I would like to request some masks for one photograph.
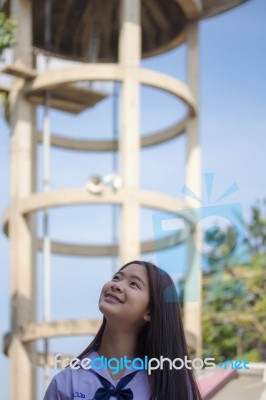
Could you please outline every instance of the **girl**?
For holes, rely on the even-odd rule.
[[[104,315],[102,324],[97,334],[91,343],[78,357],[77,363],[64,369],[53,378],[46,392],[44,400],[65,400],[81,398],[88,400],[107,400],[111,399],[128,400],[201,400],[201,396],[193,375],[192,370],[184,367],[180,369],[170,368],[168,361],[164,361],[163,368],[158,367],[149,374],[143,367],[145,359],[155,358],[159,360],[161,356],[173,360],[177,358],[185,359],[188,354],[177,295],[173,282],[167,273],[150,262],[142,261],[133,261],[124,265],[102,289],[99,301],[99,309]],[[124,359],[130,360],[139,359],[129,364],[123,365],[114,377],[113,361]],[[104,365],[103,360],[111,362]]]

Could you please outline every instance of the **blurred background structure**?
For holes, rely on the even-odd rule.
[[[211,17],[239,5],[244,1],[198,0],[156,1],[124,0],[119,1],[95,0],[74,2],[70,0],[64,3],[54,0],[37,1],[11,0],[1,2],[2,10],[17,19],[16,44],[13,63],[5,66],[1,71],[14,77],[11,88],[7,91],[6,117],[11,126],[11,202],[4,216],[4,228],[10,239],[10,251],[12,320],[11,331],[5,338],[5,353],[10,357],[10,398],[36,399],[36,365],[44,366],[46,385],[49,380],[49,369],[53,364],[53,356],[49,348],[49,339],[58,336],[95,334],[101,322],[95,319],[83,319],[59,321],[52,320],[50,303],[51,283],[51,255],[86,257],[104,257],[112,259],[113,270],[130,260],[140,258],[142,254],[163,250],[182,243],[184,237],[175,234],[163,240],[155,238],[142,242],[140,238],[141,207],[177,214],[176,211],[192,207],[196,204],[189,198],[183,201],[159,192],[140,190],[140,149],[155,146],[184,134],[188,137],[185,161],[186,183],[197,195],[201,196],[201,152],[199,136],[199,63],[198,24],[201,19]],[[82,244],[51,240],[50,221],[51,210],[56,207],[81,205],[110,204],[112,208],[112,239],[109,245],[88,243]],[[74,116],[106,99],[108,95],[93,84],[100,81],[115,82],[112,86],[112,138],[108,140],[85,140],[54,134],[50,118],[51,110],[59,110]],[[51,191],[51,148],[81,152],[100,153],[111,156],[111,170],[103,176],[96,170],[83,188]],[[182,117],[170,127],[142,137],[139,122],[141,108],[140,97],[140,85],[153,87],[171,94],[185,105]],[[186,274],[184,301],[184,322],[191,354],[200,355],[202,350],[201,307],[201,261],[198,251],[190,252],[189,267]],[[142,59],[158,55],[184,44],[187,46],[187,82],[180,81],[168,75],[139,67]],[[39,294],[36,290],[37,252],[42,252],[43,288],[42,294],[43,320],[36,322],[36,306]],[[52,64],[55,59],[84,63],[55,69]],[[191,290],[198,291],[198,302],[185,301]],[[38,127],[36,109],[39,105],[43,107],[42,125]],[[36,181],[40,174],[38,156],[42,159],[42,185],[38,189]],[[44,352],[37,351],[36,340],[44,340]],[[197,221],[186,221],[192,230]],[[36,150],[40,144],[42,148],[42,154]]]

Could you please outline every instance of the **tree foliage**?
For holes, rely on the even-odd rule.
[[[252,207],[251,214],[251,221],[248,226],[248,230],[250,234],[248,240],[250,251],[254,254],[261,254],[266,253],[266,200],[258,202],[257,201],[257,205]]]
[[[204,278],[205,283],[203,293],[203,357],[212,356],[219,362],[228,359],[244,359],[248,361],[266,361],[266,355],[266,233],[265,202],[262,202],[252,208],[250,222],[246,224],[246,242],[249,247],[250,259],[247,265],[240,264],[232,267],[228,258],[223,259],[223,265],[216,263],[210,257],[210,275]]]
[[[0,60],[2,57],[3,52],[6,48],[10,48],[16,44],[15,34],[15,30],[17,25],[17,23],[14,19],[6,17],[5,13],[0,13]],[[6,93],[1,91],[0,92],[0,105],[4,105],[6,102]]]
[[[16,43],[15,36],[15,29],[17,25],[16,21],[14,19],[6,17],[5,13],[0,13],[0,55],[2,55],[4,49],[12,47]]]

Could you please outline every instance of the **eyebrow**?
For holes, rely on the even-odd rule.
[[[135,275],[130,275],[129,278],[131,278],[135,279],[139,281],[143,284],[144,288],[146,286],[143,280],[139,277]],[[124,277],[125,275],[123,271],[119,271],[114,275],[120,274]]]

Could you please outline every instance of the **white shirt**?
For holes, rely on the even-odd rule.
[[[115,375],[111,376],[107,369],[103,368],[98,370],[86,369],[82,367],[81,360],[76,364],[81,368],[77,369],[74,369],[67,367],[54,376],[48,387],[43,400],[78,400],[82,398],[86,400],[94,400],[95,392],[103,386],[95,372],[110,382],[114,388],[118,385],[119,380],[114,380]],[[134,396],[134,400],[149,400],[150,396],[150,386],[147,372],[144,370],[138,370],[138,371],[131,381],[125,386],[125,389],[130,388],[132,391]],[[99,357],[98,353],[94,351],[84,357],[92,359]],[[131,370],[126,370],[123,377],[137,370],[133,366]],[[111,399],[116,399],[116,396],[111,396]]]

